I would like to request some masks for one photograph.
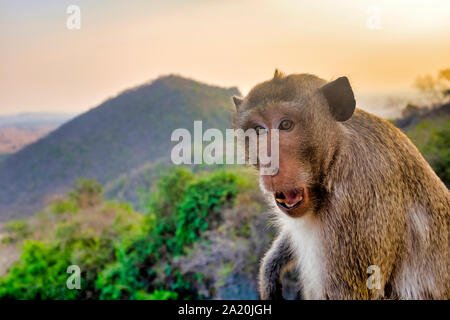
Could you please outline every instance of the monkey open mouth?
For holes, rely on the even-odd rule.
[[[292,210],[298,207],[303,203],[304,199],[304,191],[303,187],[298,189],[294,189],[286,191],[278,191],[274,193],[274,195],[277,205],[285,210]]]

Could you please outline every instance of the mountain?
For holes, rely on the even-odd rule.
[[[103,185],[143,166],[159,162],[168,162],[173,144],[170,140],[172,131],[178,128],[193,130],[193,120],[203,120],[203,128],[215,128],[224,129],[230,125],[233,107],[231,101],[231,96],[239,93],[237,88],[222,88],[201,83],[175,75],[169,75],[138,87],[127,90],[68,122],[42,139],[28,146],[0,162],[0,220],[31,215],[42,207],[49,196],[66,192],[78,177],[95,178]]]

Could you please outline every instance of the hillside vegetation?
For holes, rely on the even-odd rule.
[[[396,123],[408,136],[417,147],[424,157],[430,164],[435,172],[448,187],[450,186],[450,104],[444,104],[444,105],[430,109],[423,110],[419,109],[409,116],[399,120]]]
[[[56,199],[33,219],[11,221],[6,225],[1,247],[15,245],[21,248],[20,259],[12,265],[6,275],[0,279],[0,298],[17,299],[160,299],[237,298],[256,299],[256,278],[258,263],[271,239],[264,207],[253,172],[248,169],[218,169],[214,171],[193,173],[188,168],[174,167],[166,172],[149,194],[146,204],[147,210],[144,214],[137,213],[127,204],[102,200],[102,187],[93,180],[80,179],[66,197]],[[66,287],[67,269],[71,265],[78,265],[82,271],[81,290],[70,290]]]

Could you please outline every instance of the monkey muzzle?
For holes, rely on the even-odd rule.
[[[298,188],[300,189],[294,189],[286,191],[276,191],[274,194],[275,200],[278,206],[283,209],[289,211],[294,209],[298,207],[303,203],[305,195],[304,192],[305,192],[303,188]]]

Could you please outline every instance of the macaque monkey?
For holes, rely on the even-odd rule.
[[[269,136],[272,129],[279,129],[279,171],[272,175],[260,175],[261,188],[273,210],[274,219],[278,228],[278,235],[263,259],[259,273],[260,298],[265,299],[283,299],[281,277],[284,271],[292,267],[299,280],[299,290],[305,299],[450,299],[449,215],[450,209],[450,192],[408,138],[391,123],[355,107],[355,99],[349,80],[343,76],[329,83],[311,74],[295,74],[286,76],[276,70],[273,79],[256,85],[245,98],[233,97],[236,107],[235,126],[244,130],[252,128]]]

